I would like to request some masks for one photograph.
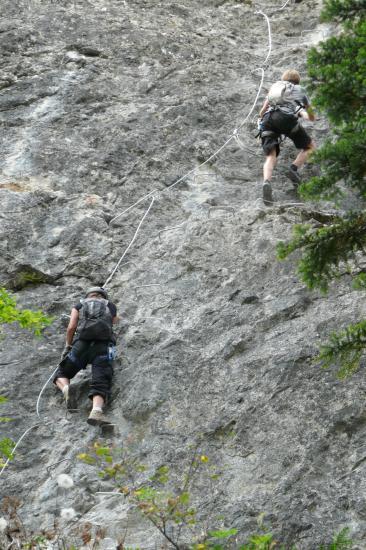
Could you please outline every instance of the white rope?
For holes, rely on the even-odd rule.
[[[186,174],[180,178],[174,183],[168,187],[168,190],[170,190],[185,179],[190,175],[195,172],[200,168],[208,163],[222,151],[234,137],[234,134],[232,134],[223,145],[208,158],[197,167],[191,170]]]
[[[41,423],[39,423],[27,429],[19,439],[14,447],[11,452],[12,452],[12,456],[13,455],[19,445],[26,435],[33,429],[41,425]],[[0,472],[0,476],[1,476],[3,472],[11,459],[12,458],[8,458],[4,464]]]
[[[227,139],[225,143],[221,146],[203,162],[196,167],[192,169],[181,177],[166,189],[170,190],[183,181],[192,174],[196,172],[203,166],[210,162],[213,159],[234,139],[236,139],[237,132],[245,123],[248,119],[252,113],[256,105],[263,84],[264,76],[264,71],[261,67],[254,70],[259,70],[262,72],[262,76],[258,91],[256,97],[252,106],[249,112],[245,118],[239,126],[235,128],[231,136]],[[156,193],[162,193],[166,191],[153,190],[149,193],[141,198],[129,207],[119,214],[113,218],[110,222],[111,223],[121,216],[129,211],[146,198]]]
[[[57,368],[53,371],[51,375],[48,379],[47,381],[42,388],[38,396],[36,404],[36,412],[38,417],[41,418],[39,412],[39,406],[41,397],[48,384],[51,380],[57,371],[58,369],[58,365]]]
[[[287,0],[283,6],[279,8],[274,10],[274,12],[283,10],[287,5],[290,1],[291,0]]]
[[[268,52],[266,57],[264,61],[264,65],[265,65],[271,54],[272,46],[272,42],[271,31],[270,22],[268,17],[265,13],[260,10],[254,13],[261,15],[266,19],[268,30]]]
[[[155,199],[154,197],[153,197],[149,206],[140,222],[134,235],[131,241],[118,262],[111,274],[106,281],[103,286],[105,288],[112,278],[117,270],[120,264],[136,238],[142,224],[149,212]],[[39,406],[41,397],[44,391],[51,380],[57,371],[58,366],[52,373],[42,388],[38,396],[36,404],[36,412],[38,417],[41,418],[39,411]]]
[[[138,204],[144,200],[146,198],[150,196],[159,190],[156,189],[147,194],[142,197],[132,205],[122,212],[113,218],[110,222],[111,223],[117,219],[119,217],[133,208]]]
[[[106,288],[108,283],[110,282],[118,268],[120,264],[135,240],[142,224],[149,212],[155,200],[155,196],[154,198],[153,196],[149,206],[143,216],[130,243],[129,244],[119,260],[114,269],[110,275],[107,279],[102,288]]]
[[[238,127],[237,130],[239,130],[247,121],[251,115],[255,107],[257,102],[263,85],[265,73],[263,68],[257,68],[256,71],[261,71],[262,75],[261,77],[261,81],[258,89],[256,97],[251,109],[245,118],[242,122]]]

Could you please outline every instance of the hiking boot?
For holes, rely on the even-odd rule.
[[[295,188],[299,187],[298,186],[301,182],[301,178],[297,170],[295,170],[290,166],[287,173],[288,178],[293,182]]]
[[[92,410],[87,420],[87,424],[94,426],[100,426],[110,424],[110,423],[106,418],[102,411],[96,410]]]
[[[265,181],[264,181],[262,189],[263,196],[263,200],[264,204],[269,205],[271,205],[273,202],[273,198],[271,185],[269,181],[267,180]]]

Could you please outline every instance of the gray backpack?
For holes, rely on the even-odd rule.
[[[78,336],[81,340],[94,341],[110,341],[113,335],[112,326],[112,315],[108,306],[108,300],[93,298],[88,298],[82,301],[82,306],[79,312]]]
[[[294,84],[290,82],[281,80],[274,83],[271,87],[268,94],[268,100],[271,106],[274,107],[281,105],[285,105],[287,103],[293,103],[294,99],[292,96],[294,88]]]

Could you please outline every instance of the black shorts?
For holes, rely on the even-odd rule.
[[[106,401],[110,397],[113,373],[113,361],[109,359],[108,352],[109,342],[92,342],[80,340],[76,340],[69,354],[60,364],[58,369],[55,374],[53,381],[54,383],[59,378],[66,378],[71,380],[80,370],[85,369],[89,363],[92,367],[92,373],[90,386],[90,390],[88,395],[90,399],[95,395],[101,395]]]
[[[280,152],[280,147],[281,135],[284,135],[292,140],[297,149],[307,149],[311,142],[311,138],[304,128],[301,125],[297,117],[293,115],[288,115],[278,110],[267,113],[263,118],[262,127],[262,131],[269,131],[274,133],[272,135],[264,136],[262,138],[262,147],[265,154],[269,155],[275,147],[276,151],[276,156],[278,156]]]

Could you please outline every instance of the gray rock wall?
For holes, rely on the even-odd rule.
[[[237,527],[241,541],[258,530],[257,517],[262,513],[266,524],[280,542],[308,550],[330,541],[333,533],[348,525],[359,548],[365,548],[366,506],[364,486],[365,384],[362,371],[343,383],[311,363],[319,342],[332,330],[363,317],[364,300],[341,281],[327,297],[308,292],[297,278],[293,265],[276,261],[275,244],[290,235],[292,224],[307,220],[322,220],[319,206],[301,204],[284,174],[295,150],[285,142],[274,180],[276,205],[264,208],[261,199],[262,152],[254,137],[254,124],[243,124],[240,135],[243,148],[234,140],[206,166],[198,166],[226,141],[250,111],[259,87],[261,67],[268,51],[267,24],[258,7],[270,16],[272,48],[258,105],[249,121],[254,120],[271,82],[290,65],[304,73],[307,49],[332,30],[318,24],[320,1],[291,2],[280,12],[281,2],[195,1],[172,2],[97,0],[1,0],[0,118],[2,125],[0,156],[1,239],[0,282],[14,291],[20,306],[47,311],[56,318],[41,340],[14,326],[6,326],[1,344],[1,394],[9,397],[6,413],[14,419],[1,432],[16,439],[39,422],[35,409],[40,390],[56,366],[64,341],[63,319],[88,286],[105,282],[133,237],[150,201],[149,197],[111,223],[113,218],[154,189],[156,199],[135,241],[108,286],[121,317],[113,399],[107,412],[116,425],[115,435],[106,442],[130,446],[151,471],[163,463],[178,472],[196,440],[222,474],[209,494],[201,491],[202,516],[221,517],[214,526]],[[77,378],[80,410],[67,415],[60,397],[49,384],[40,401],[41,425],[31,430],[21,443],[15,459],[1,476],[2,495],[16,495],[23,502],[19,513],[30,530],[50,528],[64,507],[74,507],[78,521],[104,526],[112,549],[118,534],[127,530],[126,545],[153,550],[162,540],[121,497],[105,497],[94,494],[111,487],[75,458],[102,434],[87,425],[87,373]],[[56,476],[62,472],[72,476],[76,486],[66,494],[57,489]],[[327,133],[327,122],[320,117],[311,131],[319,143]],[[196,171],[171,190],[167,187],[195,167]]]

